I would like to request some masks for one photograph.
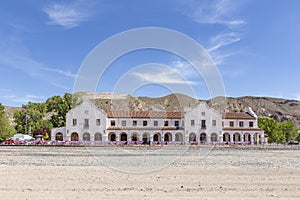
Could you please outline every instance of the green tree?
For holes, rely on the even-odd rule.
[[[269,142],[284,143],[289,141],[290,140],[294,140],[298,138],[296,137],[300,137],[300,136],[297,136],[297,130],[295,126],[294,122],[289,121],[287,122],[282,122],[280,123],[273,119],[268,117],[259,117],[258,120],[258,126],[264,130],[269,136]]]
[[[25,133],[27,131],[26,126],[26,117],[25,112],[24,114],[21,110],[17,110],[14,112],[13,119],[14,117],[15,128],[18,133]],[[25,105],[23,105],[22,108],[25,109]]]
[[[277,127],[273,130],[272,137],[270,138],[272,142],[280,143],[284,143],[286,142],[286,138],[285,134],[282,129],[282,128],[279,123],[275,126]]]
[[[295,140],[300,141],[300,128],[298,128],[294,131],[296,132]]]
[[[258,124],[259,128],[263,129],[269,136],[268,142],[275,142],[279,140],[277,139],[282,137],[280,137],[280,133],[276,132],[278,131],[278,122],[275,120],[271,118],[267,117],[259,117],[258,120]],[[272,135],[275,134],[274,136]]]
[[[294,140],[296,135],[296,129],[294,123],[295,122],[287,121],[289,122],[285,122],[279,123],[278,127],[282,132],[285,136],[286,142],[291,141],[289,140]]]
[[[53,127],[61,127],[66,125],[66,115],[72,107],[73,102],[72,99],[72,95],[68,93],[66,93],[63,97],[59,96],[54,96],[50,98],[46,101],[47,108],[47,112],[51,112],[52,114],[50,121],[53,125]]]
[[[0,103],[0,141],[7,139],[12,136],[16,133],[16,131],[13,126],[10,125],[10,121],[6,113],[5,112],[4,106]]]
[[[20,110],[15,111],[14,116],[14,121],[16,125],[15,127],[18,132],[25,133],[31,133],[36,130],[47,128],[52,128],[52,123],[49,121],[45,119],[47,111],[47,108],[46,103],[35,103],[30,102],[26,105],[23,105],[22,108],[27,110],[25,112]]]

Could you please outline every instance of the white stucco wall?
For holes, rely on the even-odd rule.
[[[186,112],[184,119],[185,119],[185,137],[187,142],[189,139],[189,134],[191,133],[195,133],[198,141],[201,133],[205,133],[206,135],[206,141],[210,143],[211,135],[212,133],[216,133],[218,136],[218,140],[221,136],[222,124],[222,115],[212,108],[211,108],[205,103],[200,103],[197,107],[191,110]],[[205,120],[206,126],[205,130],[201,128],[201,121]],[[193,127],[191,124],[191,120],[194,120],[195,124]],[[216,120],[216,126],[213,126],[213,120]]]
[[[101,133],[103,137],[104,135],[105,137],[106,121],[106,113],[103,111],[99,109],[93,104],[90,101],[86,100],[79,105],[68,112],[66,118],[66,140],[71,140],[71,134],[74,132],[78,133],[79,137],[79,140],[83,141],[83,134],[87,132],[88,133],[90,134],[90,140],[94,142],[94,137],[95,133]],[[84,127],[84,121],[85,119],[89,119],[89,127],[87,128]],[[77,125],[73,125],[73,119],[77,119]],[[100,119],[100,125],[97,125],[96,122],[97,119]]]

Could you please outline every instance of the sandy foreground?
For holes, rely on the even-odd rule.
[[[277,146],[273,147],[207,147],[201,146],[175,147],[51,147],[0,146],[0,199],[114,199],[157,199],[161,198],[168,199],[300,199],[300,147]]]

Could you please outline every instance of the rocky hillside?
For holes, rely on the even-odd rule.
[[[5,111],[6,113],[9,117],[11,124],[12,124],[14,120],[13,119],[13,115],[16,110],[20,109],[22,108],[17,107],[3,106],[5,107]]]
[[[259,116],[267,116],[281,122],[286,121],[294,121],[296,126],[300,128],[300,101],[294,100],[290,100],[278,98],[262,97],[258,97],[244,96],[246,97],[232,98],[227,98],[227,109],[231,111],[244,111],[244,108],[248,107],[252,107],[252,108],[256,113]]]
[[[157,98],[143,97],[134,97],[124,94],[102,93],[99,94],[83,92],[85,93],[77,93],[73,96],[78,99],[89,99],[91,100],[100,107],[105,110],[130,110],[143,111],[147,110],[156,111],[184,111],[183,108],[194,107],[200,102],[207,102],[209,106],[210,106],[221,112],[227,111],[228,112],[243,112],[247,107],[251,107],[256,112],[258,116],[266,116],[271,117],[281,122],[290,120],[295,122],[296,126],[300,128],[300,101],[266,97],[254,97],[248,96],[236,98],[227,97],[229,98],[220,97],[209,100],[198,100],[186,95],[180,94],[172,94],[162,97]],[[12,120],[13,111],[20,108],[6,107],[6,111]]]

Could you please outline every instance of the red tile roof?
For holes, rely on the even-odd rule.
[[[263,130],[259,128],[255,128],[247,127],[249,128],[237,127],[223,127],[222,130],[227,131],[225,130],[229,131],[233,130],[233,131],[237,130],[235,131],[261,131]]]
[[[107,117],[110,118],[147,118],[172,119],[179,119],[183,118],[184,114],[185,113],[179,112],[166,112],[148,111],[107,111]]]
[[[108,130],[179,130],[178,128],[174,126],[162,127],[145,126],[141,127],[140,126],[136,127],[125,127],[125,126],[123,127],[111,126],[106,129]]]
[[[228,113],[223,113],[222,116],[223,119],[238,119],[251,120],[255,120],[255,117],[254,117],[247,113],[239,112],[226,112]]]

